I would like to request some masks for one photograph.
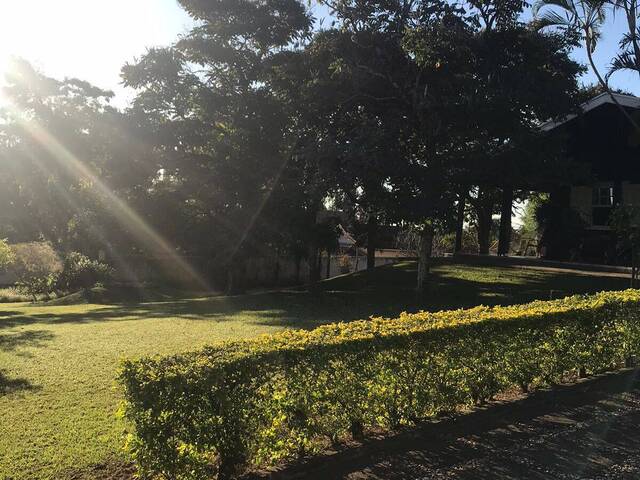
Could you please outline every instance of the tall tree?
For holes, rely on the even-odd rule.
[[[570,113],[576,107],[577,75],[582,71],[580,66],[567,56],[573,44],[561,35],[541,34],[524,25],[509,23],[492,31],[481,31],[474,35],[473,47],[480,94],[472,95],[470,116],[474,119],[473,138],[469,138],[469,168],[483,194],[476,197],[479,219],[484,218],[484,226],[477,231],[486,237],[478,241],[486,254],[489,214],[498,205],[502,223],[499,250],[503,255],[509,252],[511,212],[515,189],[524,189],[542,183],[542,178],[559,169],[554,166],[558,157],[542,139],[538,126],[546,120]],[[486,194],[485,190],[491,190],[492,194]]]
[[[94,253],[110,241],[100,226],[109,223],[105,214],[109,207],[103,194],[96,186],[96,180],[108,182],[110,165],[117,154],[116,139],[121,134],[122,116],[108,104],[112,94],[76,79],[55,80],[37,71],[27,62],[18,59],[11,67],[4,93],[7,101],[1,112],[2,120],[0,127],[2,166],[0,194],[4,199],[0,222],[0,236],[7,236],[12,242],[45,239],[63,249],[78,249]]]
[[[134,65],[126,65],[123,71],[126,84],[139,89],[131,114],[138,118],[160,160],[164,183],[169,182],[171,196],[179,198],[186,215],[185,221],[191,232],[198,231],[206,243],[194,246],[191,234],[191,251],[208,256],[212,264],[226,266],[229,286],[237,286],[241,280],[244,258],[259,254],[269,247],[269,240],[281,236],[266,213],[272,195],[281,187],[280,181],[292,156],[290,126],[287,110],[268,85],[271,63],[286,50],[295,50],[295,42],[305,39],[312,22],[304,6],[297,0],[273,1],[205,2],[194,0],[182,0],[181,4],[197,22],[197,26],[170,49],[150,51]]]

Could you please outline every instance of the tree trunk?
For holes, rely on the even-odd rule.
[[[300,273],[302,257],[300,255],[296,255],[295,258],[295,283],[298,284],[300,283]]]
[[[631,250],[631,277],[630,288],[636,288],[636,286],[638,275],[638,269],[639,269],[637,256],[636,255],[636,249],[632,243]]]
[[[490,248],[490,236],[491,222],[484,213],[483,215],[478,215],[478,253],[481,255],[488,255]]]
[[[318,263],[318,255],[319,249],[316,240],[311,240],[309,247],[309,283],[313,285],[317,283],[320,279],[320,271]]]
[[[502,193],[501,214],[499,234],[498,255],[505,256],[509,254],[511,242],[512,228],[513,190],[511,186],[504,186]]]
[[[367,226],[367,271],[370,272],[375,268],[375,251],[377,232],[377,219],[374,214],[370,214],[368,219]]]
[[[477,220],[478,254],[483,255],[489,255],[490,243],[492,224],[492,215],[494,210],[494,206],[492,192],[487,190],[482,187],[478,187],[477,198],[472,202],[476,212]]]
[[[317,218],[321,203],[320,197],[315,195],[312,199],[312,204],[309,210],[309,226],[312,234],[308,246],[308,253],[309,277],[308,282],[313,290],[316,286],[320,279],[320,269],[318,265],[318,256],[320,252],[317,228],[318,230]]]
[[[327,279],[330,278],[331,266],[331,254],[328,250],[327,253],[327,258],[326,273],[326,277]]]
[[[478,254],[485,255],[489,254],[492,219],[493,205],[487,205],[487,199],[483,197],[483,191],[479,190],[476,208],[477,216],[477,230],[479,250]]]
[[[276,255],[274,269],[274,285],[278,285],[280,277],[280,267],[279,258],[280,258],[278,249],[277,251],[276,249]]]
[[[241,264],[240,266],[238,261],[235,261],[227,267],[227,276],[226,295],[234,295],[242,292],[243,274],[244,267]]]
[[[416,289],[419,295],[426,291],[428,283],[428,277],[430,268],[433,245],[434,231],[431,224],[425,224],[422,229],[420,241],[418,265],[418,271]]]
[[[456,226],[456,233],[454,251],[456,254],[461,252],[463,247],[464,220],[464,216],[466,199],[466,188],[464,188],[460,191],[457,209]]]

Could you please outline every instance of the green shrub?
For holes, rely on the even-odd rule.
[[[430,416],[487,400],[510,387],[553,383],[582,368],[595,372],[615,367],[640,348],[640,290],[628,290],[526,305],[400,315],[397,319],[373,318],[367,321],[326,325],[311,331],[288,331],[251,340],[232,342],[181,355],[124,362],[119,377],[125,392],[124,414],[136,428],[127,443],[142,473],[175,479],[210,478],[217,468],[224,477],[243,467],[267,464],[306,452],[312,453],[350,434],[357,436],[371,427],[390,429],[415,423]]]
[[[40,294],[47,295],[54,290],[59,275],[62,270],[62,263],[57,253],[49,243],[43,242],[30,242],[12,245],[13,261],[11,265],[11,269],[18,279],[15,286],[18,291],[27,295],[31,296],[35,302]]]
[[[29,295],[19,290],[14,287],[8,287],[4,288],[0,288],[0,303],[17,303],[28,302],[33,300],[33,295]],[[51,300],[51,296],[57,296],[49,293],[46,295],[36,295],[36,301],[41,300]]]
[[[14,260],[14,256],[13,252],[8,244],[6,240],[0,239],[0,272],[2,271],[12,264]]]
[[[106,283],[111,279],[113,272],[110,266],[97,260],[93,260],[79,252],[71,252],[66,255],[64,262],[63,270],[58,280],[58,288],[68,291],[72,291],[91,288],[98,283]]]

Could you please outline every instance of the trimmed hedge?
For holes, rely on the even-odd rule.
[[[402,314],[396,319],[373,318],[369,320],[327,325],[311,331],[288,331],[251,340],[231,342],[187,354],[124,362],[118,378],[125,389],[124,415],[133,422],[135,433],[128,437],[128,445],[142,473],[172,479],[209,478],[217,472],[226,477],[245,467],[270,464],[284,458],[317,451],[349,435],[358,437],[372,427],[389,429],[415,423],[430,416],[488,400],[497,393],[516,386],[526,389],[531,385],[552,384],[573,371],[597,372],[617,367],[640,349],[640,290],[626,290],[509,307],[487,307],[432,313]]]

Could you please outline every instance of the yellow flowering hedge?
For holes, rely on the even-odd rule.
[[[224,478],[247,466],[266,465],[284,458],[315,451],[350,435],[358,437],[372,427],[389,429],[417,422],[432,415],[489,400],[493,395],[510,388],[553,383],[572,371],[596,372],[616,367],[640,350],[640,290],[628,290],[506,307],[486,307],[431,313],[402,314],[396,319],[381,318],[322,326],[311,331],[292,330],[251,340],[224,343],[187,354],[123,362],[119,377],[125,392],[124,415],[133,422],[134,430],[127,442],[143,474],[175,479],[210,478],[217,473]]]

